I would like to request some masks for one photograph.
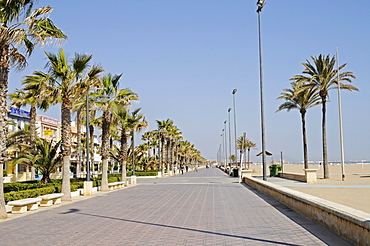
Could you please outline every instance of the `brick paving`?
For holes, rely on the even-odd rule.
[[[0,245],[138,245],[170,245],[225,245],[229,246],[246,245],[351,245],[317,224],[304,218],[278,202],[238,182],[238,178],[229,177],[214,167],[167,178],[138,180],[139,185],[112,192],[101,193],[101,195],[23,216],[0,223]]]

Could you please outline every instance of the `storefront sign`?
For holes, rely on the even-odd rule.
[[[51,124],[56,126],[58,125],[58,121],[54,119],[49,118],[44,116],[40,116],[40,121],[44,123]]]
[[[30,118],[30,112],[19,109],[18,108],[10,107],[9,109],[11,114],[13,114],[21,116]]]

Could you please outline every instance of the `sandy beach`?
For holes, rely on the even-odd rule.
[[[309,168],[318,169],[317,173],[318,179],[318,184],[322,184],[324,186],[316,187],[289,187],[289,188],[322,198],[334,202],[354,208],[365,212],[370,213],[370,164],[346,164],[344,168],[345,172],[345,181],[341,179],[342,175],[341,164],[329,165],[329,179],[323,179],[323,167],[319,165],[310,165]],[[285,164],[283,168],[283,172],[300,173],[304,174],[303,165],[295,165]],[[250,169],[257,173],[261,174],[262,170],[260,165],[251,165]],[[269,174],[269,169],[267,169],[267,174]]]

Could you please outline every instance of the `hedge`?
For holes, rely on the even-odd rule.
[[[61,183],[55,183],[41,184],[41,183],[30,185],[32,184],[22,183],[8,183],[4,184],[4,194],[5,202],[22,199],[28,198],[32,198],[47,194],[56,193],[61,193],[62,187]],[[84,184],[83,182],[74,182],[76,183],[71,183],[70,186],[71,192],[76,191],[80,188],[83,188]],[[5,191],[5,185],[7,185],[7,191]]]
[[[22,199],[28,198],[32,198],[47,194],[56,193],[61,193],[62,187],[62,180],[60,179],[53,180],[52,179],[53,183],[42,184],[36,181],[31,181],[8,183],[4,183],[4,194],[5,202]],[[84,187],[84,182],[79,179],[71,179],[70,187],[72,192]],[[108,182],[111,183],[121,181],[121,175],[112,175],[113,177],[108,177]],[[93,179],[93,186],[101,186],[101,179]],[[71,182],[73,181],[79,181],[77,182]]]
[[[158,175],[158,171],[135,171],[135,175],[138,176],[156,176]],[[128,177],[132,176],[132,171],[128,171],[127,174]]]
[[[52,183],[47,184],[37,183],[27,183],[19,182],[16,182],[12,183],[4,183],[4,193],[20,191],[34,189],[42,188],[55,185]]]
[[[15,200],[30,198],[34,198],[42,195],[54,193],[56,192],[54,186],[48,186],[50,187],[46,187],[28,190],[21,190],[23,191],[5,193],[4,196],[5,202],[7,202]]]
[[[121,177],[109,177],[108,179],[108,183],[118,182],[121,181]],[[95,179],[91,181],[93,181],[93,186],[96,187],[101,186],[101,180],[99,179]]]

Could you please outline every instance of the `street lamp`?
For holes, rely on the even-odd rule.
[[[229,150],[230,156],[229,158],[230,162],[230,166],[232,165],[231,152],[232,154],[231,147],[231,134],[230,119],[230,111],[233,109],[229,108],[228,109],[228,118],[229,124],[228,122],[229,132]]]
[[[237,144],[236,142],[237,138],[236,131],[237,133],[236,126],[236,114],[235,99],[235,94],[237,91],[237,89],[234,89],[232,92],[233,97],[233,101],[234,115],[234,140],[235,156],[237,160]]]
[[[90,141],[89,125],[90,127],[89,118],[89,91],[91,90],[88,90],[86,94],[86,170],[87,174],[86,181],[91,181],[91,171],[89,155],[90,153],[89,144],[90,146],[89,139]],[[106,102],[110,99],[109,98],[104,92],[103,95],[99,97],[102,101],[102,102]],[[102,88],[92,88],[95,90],[99,90]]]
[[[135,176],[135,159],[134,150],[135,146],[134,143],[134,139],[135,127],[133,127],[132,131],[131,135],[132,133],[131,143],[132,141],[131,145],[132,143],[132,167],[133,171],[132,172],[132,176]]]
[[[227,141],[226,126],[227,120],[225,120],[224,123],[224,130],[223,128],[224,134],[224,138],[225,146],[224,144],[225,156],[225,168],[227,164],[228,166],[228,162],[227,159],[228,161],[227,148]]]
[[[262,154],[263,174],[263,180],[267,180],[266,175],[266,162],[265,141],[265,132],[264,111],[264,105],[263,86],[262,65],[262,43],[261,34],[260,13],[262,10],[266,2],[265,0],[258,0],[257,3],[258,9],[257,7],[258,19],[258,23],[259,43],[259,50],[260,80],[260,89],[261,109],[261,122],[262,142]]]
[[[344,147],[343,136],[342,117],[341,96],[340,89],[341,89],[340,85],[339,66],[338,47],[336,50],[337,69],[337,77],[338,95],[338,102],[339,120],[340,138],[341,156],[341,163],[342,177],[342,181],[346,180],[345,179],[344,157]]]
[[[86,181],[90,181],[90,174],[89,151],[89,95],[87,92],[86,97],[86,170],[87,172]]]

